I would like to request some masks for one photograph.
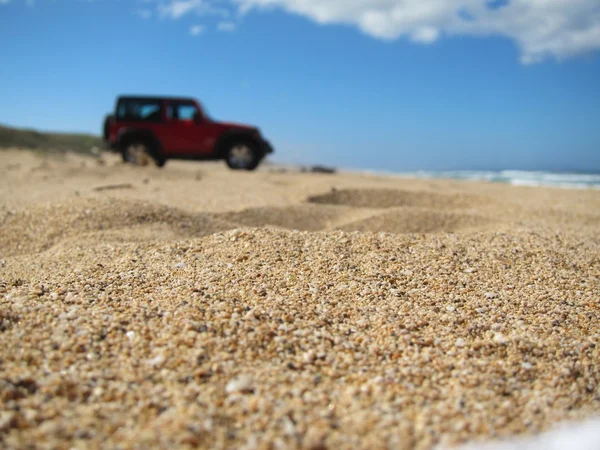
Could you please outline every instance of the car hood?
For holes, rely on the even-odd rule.
[[[230,128],[232,128],[242,130],[254,130],[258,129],[254,126],[232,122],[223,122],[219,121],[218,124],[225,127]]]

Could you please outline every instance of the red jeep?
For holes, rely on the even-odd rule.
[[[231,169],[254,170],[266,154],[274,153],[270,143],[262,137],[258,128],[240,124],[219,122],[210,118],[195,99],[191,98],[121,96],[117,99],[115,113],[106,117],[104,124],[104,138],[111,149],[121,153],[125,162],[140,164],[149,157],[153,159],[158,167],[162,167],[168,159],[205,160],[215,160],[224,159]]]

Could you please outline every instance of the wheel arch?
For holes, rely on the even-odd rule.
[[[135,141],[142,141],[147,144],[147,148],[153,157],[158,157],[162,156],[162,145],[158,139],[151,131],[136,129],[122,129],[117,139],[119,149],[124,152],[126,146]]]
[[[214,148],[214,152],[217,157],[223,159],[226,157],[226,153],[229,148],[234,142],[241,141],[251,143],[258,151],[259,147],[259,143],[257,139],[253,136],[253,132],[250,130],[231,130],[221,134],[221,135],[216,142]]]

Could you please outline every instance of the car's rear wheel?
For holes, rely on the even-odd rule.
[[[229,146],[225,157],[228,167],[235,170],[254,170],[259,164],[261,157],[256,147],[253,143],[246,141],[235,141]]]
[[[149,146],[144,141],[132,141],[125,145],[122,153],[123,161],[138,166],[148,166],[153,160],[157,167],[163,167],[166,162],[166,158],[158,156],[155,157]]]
[[[123,153],[123,161],[137,166],[144,166],[148,165],[151,159],[147,145],[143,142],[139,141],[131,141],[124,146]]]

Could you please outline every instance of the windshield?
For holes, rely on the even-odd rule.
[[[208,120],[213,122],[215,121],[212,116],[207,109],[203,103],[198,102],[199,107],[200,107],[204,117]]]

